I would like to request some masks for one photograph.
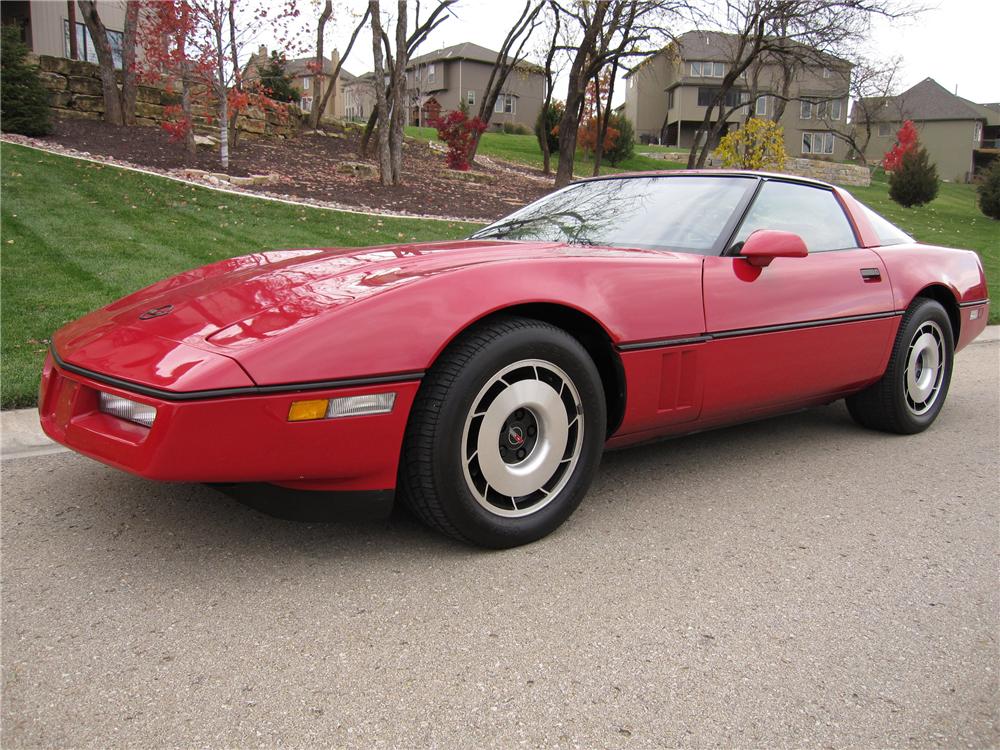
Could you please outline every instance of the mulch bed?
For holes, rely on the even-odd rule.
[[[404,149],[404,186],[382,186],[377,178],[340,173],[336,168],[345,162],[376,163],[358,156],[360,136],[354,129],[339,133],[340,137],[308,133],[287,139],[240,140],[230,157],[229,175],[278,174],[276,184],[242,187],[246,191],[278,194],[295,199],[333,203],[357,208],[479,220],[494,220],[551,191],[552,185],[524,168],[490,161],[476,169],[489,183],[472,182],[449,177],[443,154],[422,143],[408,139]],[[75,119],[56,120],[53,133],[40,141],[146,168],[171,172],[192,168],[221,173],[217,148],[199,147],[196,157],[189,157],[181,143],[171,143],[166,133],[158,128],[144,127],[121,128],[98,121]]]

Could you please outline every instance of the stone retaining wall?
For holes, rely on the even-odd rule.
[[[104,106],[99,70],[96,64],[57,57],[42,55],[37,57],[40,79],[49,92],[49,103],[55,115],[98,120],[103,118]],[[290,105],[287,118],[255,108],[246,108],[237,119],[237,126],[245,136],[287,137],[297,132],[302,116],[297,105]],[[179,103],[179,95],[169,93],[159,87],[139,85],[137,90],[136,121],[139,126],[159,127],[166,118],[164,110],[166,106]],[[193,106],[195,128],[197,132],[216,135],[215,112],[213,107]]]

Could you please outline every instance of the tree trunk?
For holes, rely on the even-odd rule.
[[[407,13],[406,0],[398,0],[396,26],[396,52],[392,77],[392,95],[390,144],[390,157],[393,184],[402,184],[402,158],[406,112],[405,91],[406,87],[407,41]]]
[[[136,119],[137,79],[136,62],[136,42],[138,30],[139,14],[139,0],[127,0],[122,52],[123,62],[123,84],[121,94],[123,124],[128,125],[135,125]]]
[[[367,9],[365,14],[354,30],[347,46],[337,65],[330,76],[330,83],[325,92],[319,105],[319,111],[323,112],[327,110],[328,101],[332,98],[335,103],[336,95],[337,81],[343,65],[350,54],[358,35],[367,23],[369,12]],[[319,127],[319,119],[316,126]]]
[[[309,120],[310,127],[315,130],[319,125],[321,114],[321,107],[316,105],[326,101],[322,94],[323,72],[325,63],[324,56],[324,39],[325,27],[332,14],[332,0],[326,0],[323,10],[318,20],[315,64],[317,69],[313,77],[316,89],[314,93],[313,104],[313,109],[310,113]],[[335,82],[331,80],[329,84],[330,88],[334,87]]]
[[[215,50],[217,67],[215,84],[218,101],[219,134],[220,146],[220,162],[223,170],[229,170],[229,140],[228,103],[225,70],[225,62],[223,40],[223,30],[221,18],[214,28],[215,38]]]
[[[551,43],[547,52],[545,64],[546,91],[542,109],[542,118],[539,130],[541,134],[540,145],[543,156],[543,173],[547,175],[551,173],[551,158],[548,140],[549,132],[547,132],[548,124],[547,114],[552,102],[553,79],[552,64],[558,43],[561,20],[561,14],[556,10],[554,14],[554,31]]]
[[[100,75],[105,110],[104,115],[104,121],[118,125],[123,125],[120,95],[117,85],[113,57],[105,27],[98,12],[95,0],[79,0],[80,8],[87,28],[96,48],[98,58]]]
[[[374,71],[377,105],[377,144],[380,180],[381,184],[387,186],[392,184],[392,166],[389,146],[390,116],[385,86],[385,71],[383,63],[382,38],[382,32],[379,0],[369,0],[369,7],[371,18]]]
[[[76,32],[76,4],[75,0],[67,0],[67,15],[69,31],[69,37],[70,59],[75,60],[79,58],[78,44]]]
[[[228,4],[228,20],[230,39],[230,54],[233,65],[234,87],[238,92],[243,92],[242,75],[238,63],[237,30],[236,32],[235,10],[236,2],[231,0]],[[237,120],[239,112],[237,107],[230,114],[229,132],[230,150],[235,149],[239,138],[239,130],[237,126]]]
[[[563,187],[572,180],[576,147],[581,114],[581,106],[585,97],[587,78],[586,66],[589,58],[594,51],[597,35],[601,28],[609,5],[605,2],[596,3],[593,16],[575,55],[570,71],[565,107],[559,126],[559,162],[555,182],[556,187]]]
[[[181,105],[185,120],[190,124],[185,134],[185,147],[189,156],[193,158],[196,156],[196,145],[194,140],[190,77],[185,62],[182,77]],[[183,57],[183,50],[181,54]]]

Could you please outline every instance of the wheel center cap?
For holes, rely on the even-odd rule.
[[[513,448],[519,448],[525,443],[524,430],[519,425],[513,425],[508,429],[507,436],[507,443]]]

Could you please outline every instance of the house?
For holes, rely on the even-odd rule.
[[[0,5],[0,21],[4,25],[16,25],[20,28],[22,40],[34,54],[71,58],[70,26],[73,26],[76,39],[76,59],[94,63],[98,62],[96,49],[84,22],[79,7],[74,3],[33,0],[28,1],[4,0]],[[97,9],[102,21],[106,27],[116,67],[121,67],[125,20],[125,4],[116,0],[97,0]],[[73,13],[72,25],[69,13],[71,8]]]
[[[739,79],[726,100],[728,116],[722,134],[744,122],[751,108],[756,116],[772,118],[779,112],[788,155],[826,158],[836,160],[847,158],[848,145],[836,135],[846,129],[851,64],[839,58],[813,51],[805,56],[811,62],[798,65],[785,95],[778,98],[783,89],[783,69],[771,58],[752,65]],[[737,35],[708,31],[689,31],[626,74],[625,114],[632,121],[638,139],[689,148],[722,79],[736,58]]]
[[[311,112],[314,105],[318,106],[317,91],[321,97],[330,78],[340,61],[339,51],[334,49],[329,59],[324,58],[322,67],[326,76],[322,78],[316,77],[315,56],[287,59],[285,63],[285,73],[292,77],[292,86],[298,90],[301,96],[299,104],[303,112]],[[346,111],[346,87],[357,78],[342,67],[336,79],[336,91],[328,100],[322,116],[343,119]],[[245,75],[248,81],[255,79],[259,67],[266,65],[269,59],[267,47],[261,45],[256,53],[252,54],[245,68]]]
[[[436,112],[456,110],[464,103],[472,113],[477,113],[499,53],[472,43],[467,42],[434,51],[411,59],[407,66],[407,94],[408,102],[407,125],[427,125]],[[500,128],[506,123],[533,127],[544,101],[545,91],[544,70],[538,66],[522,62],[509,75],[494,108],[490,124]]]
[[[366,121],[376,107],[376,92],[374,88],[375,75],[372,71],[353,78],[345,87],[344,92],[345,119],[356,122]]]
[[[901,94],[877,100],[867,100],[864,107],[856,105],[852,116],[862,128],[866,112],[872,119],[872,135],[865,152],[866,160],[877,163],[896,144],[896,135],[904,120],[912,120],[917,128],[921,144],[925,147],[941,178],[949,181],[968,182],[977,170],[1000,156],[1000,104],[978,104],[950,92],[931,78],[927,78]]]

